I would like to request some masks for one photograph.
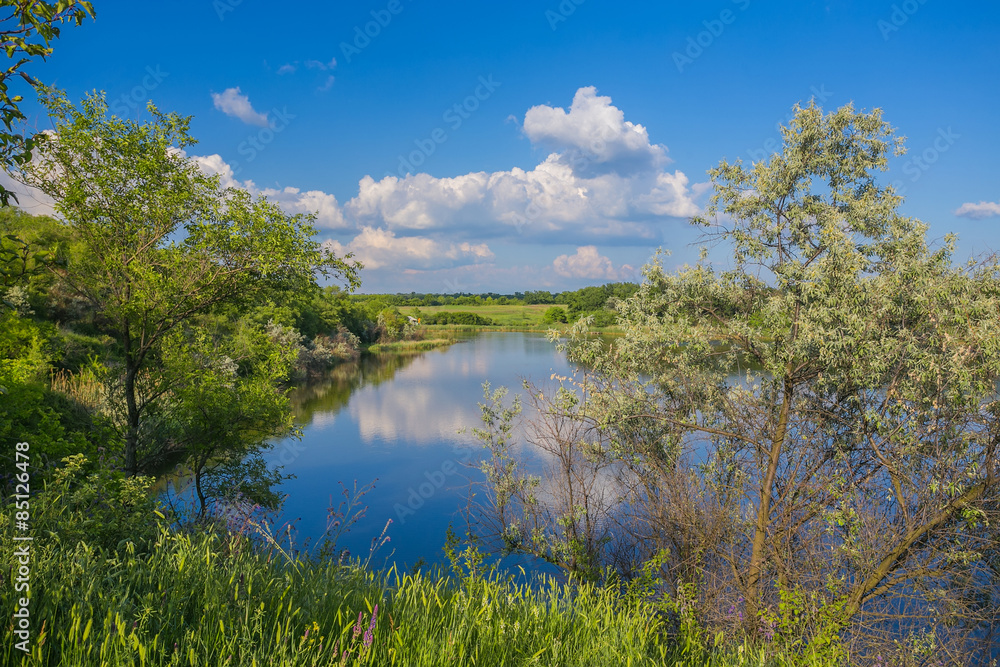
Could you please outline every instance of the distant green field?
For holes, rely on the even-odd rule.
[[[426,314],[432,314],[442,312],[466,312],[473,313],[492,319],[498,326],[509,327],[543,327],[542,320],[544,312],[553,305],[539,304],[541,305],[505,305],[483,306],[431,306],[419,308],[420,312]],[[405,315],[412,315],[416,307],[400,307],[400,312]]]

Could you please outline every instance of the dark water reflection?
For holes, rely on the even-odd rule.
[[[296,477],[285,482],[279,491],[287,495],[282,519],[294,522],[298,544],[321,537],[326,528],[328,506],[340,500],[339,480],[351,486],[356,479],[361,486],[377,478],[375,489],[364,498],[368,513],[339,543],[354,555],[367,555],[372,539],[380,534],[388,519],[394,520],[387,533],[391,540],[373,562],[381,565],[392,550],[391,561],[404,568],[418,561],[441,562],[446,529],[451,521],[460,532],[464,521],[460,513],[467,501],[470,476],[477,477],[465,464],[479,455],[472,433],[459,431],[478,426],[483,381],[520,390],[522,377],[545,383],[553,373],[567,374],[572,371],[563,354],[540,333],[483,333],[446,348],[413,355],[377,355],[333,369],[329,376],[293,392],[292,399],[297,421],[304,434],[300,442],[290,439],[276,444],[267,459]]]

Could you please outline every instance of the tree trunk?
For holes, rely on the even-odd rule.
[[[787,374],[783,382],[783,401],[781,406],[769,456],[767,469],[760,487],[760,500],[750,561],[748,569],[745,613],[747,621],[756,618],[759,607],[761,594],[761,579],[764,555],[767,545],[767,535],[771,520],[772,490],[787,433],[793,390],[791,379]]]
[[[127,427],[124,446],[125,470],[131,477],[138,474],[137,452],[138,448],[140,417],[140,410],[138,406],[136,380],[139,369],[139,362],[134,358],[131,338],[126,324],[123,338],[125,362],[126,368],[124,383],[124,389],[127,411]]]
[[[200,459],[194,471],[195,487],[199,502],[199,511],[198,515],[199,519],[203,519],[205,516],[207,508],[207,501],[202,488],[202,477],[205,466],[207,462],[207,456]]]

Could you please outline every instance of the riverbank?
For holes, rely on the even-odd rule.
[[[456,338],[427,338],[411,340],[404,340],[391,342],[371,344],[364,350],[371,354],[390,353],[403,354],[420,352],[447,347],[455,343]]]
[[[553,305],[535,304],[523,305],[457,305],[443,306],[399,307],[401,314],[422,319],[429,319],[439,316],[443,313],[468,313],[490,321],[492,324],[486,326],[509,327],[536,330],[553,324],[543,322],[545,313]]]
[[[10,623],[0,633],[8,647],[0,665],[245,665],[249,666],[350,665],[581,665],[785,665],[791,662],[766,655],[766,649],[739,645],[720,651],[666,603],[653,603],[641,592],[591,584],[540,580],[533,585],[517,584],[497,574],[457,572],[414,573],[380,572],[334,558],[290,556],[270,534],[255,539],[207,523],[179,532],[168,528],[166,519],[148,519],[126,509],[123,523],[108,530],[100,543],[84,538],[86,515],[73,511],[65,496],[43,493],[34,505],[42,520],[59,515],[61,539],[37,541],[32,547],[29,656],[10,649],[20,640]],[[8,530],[0,539],[2,569],[17,569],[16,544]],[[15,594],[10,586],[0,589],[0,604],[15,609]],[[130,524],[145,520],[144,528],[128,531]]]

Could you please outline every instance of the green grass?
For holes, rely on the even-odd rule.
[[[445,347],[454,343],[456,339],[450,338],[431,338],[433,339],[411,340],[407,340],[385,343],[372,344],[366,350],[372,354],[388,352],[397,353],[418,352]]]
[[[226,553],[232,545],[216,535],[163,534],[147,555],[124,549],[111,559],[84,545],[43,548],[33,570],[32,623],[45,627],[44,640],[36,634],[34,653],[20,665],[341,665],[344,649],[350,652],[347,664],[443,665],[448,664],[659,664],[671,647],[658,637],[657,624],[637,609],[623,609],[605,591],[583,587],[572,596],[565,586],[551,585],[538,592],[492,578],[454,587],[445,579],[419,575],[376,574],[334,564],[303,562],[294,567],[276,554],[244,549]],[[367,630],[375,604],[379,606],[371,648],[355,632],[359,611]],[[14,608],[9,587],[3,588],[4,609]],[[16,641],[6,623],[4,646],[11,647]],[[16,665],[18,653],[7,651],[4,657]]]
[[[57,533],[35,541],[31,575],[31,654],[27,656],[12,648],[17,640],[8,621],[0,631],[4,648],[0,665],[107,665],[233,665],[401,665],[409,667],[449,665],[781,665],[758,650],[734,653],[684,652],[649,606],[598,586],[546,583],[540,586],[519,585],[497,576],[467,579],[460,583],[439,576],[368,572],[357,567],[307,560],[289,561],[278,549],[253,548],[244,538],[234,539],[209,532],[186,534],[161,530],[159,537],[144,546],[124,542],[110,554],[82,543],[61,542]],[[16,569],[11,531],[4,531],[0,561],[5,572]],[[0,602],[8,615],[16,606],[11,585],[0,588]],[[364,631],[374,628],[370,647],[366,648]]]
[[[263,540],[225,532],[216,524],[201,524],[182,531],[171,529],[148,492],[151,479],[124,475],[76,456],[65,459],[63,467],[32,482],[29,573],[19,572],[22,531],[0,530],[0,605],[9,620],[0,626],[0,666],[42,667],[125,666],[241,666],[398,665],[408,667],[448,665],[543,665],[590,666],[645,665],[786,667],[793,662],[768,654],[768,647],[730,646],[699,631],[692,618],[681,622],[680,607],[665,599],[654,603],[641,593],[623,593],[618,587],[540,579],[528,584],[496,573],[461,577],[432,573],[380,572],[322,557],[291,558],[254,514],[233,520],[253,529]],[[17,649],[15,610],[29,593],[13,586],[15,576],[25,576],[30,584],[30,635],[27,654]],[[468,565],[482,562],[475,547],[458,552],[449,544],[452,557]],[[0,524],[13,526],[16,511],[11,501],[0,510]],[[321,553],[337,553],[335,546],[327,543]],[[821,664],[798,659],[794,665]]]

